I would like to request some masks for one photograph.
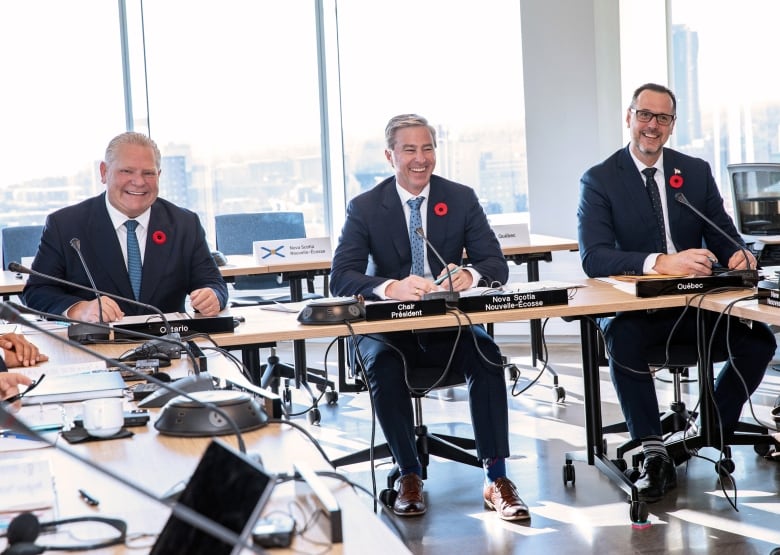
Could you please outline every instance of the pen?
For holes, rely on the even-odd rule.
[[[456,266],[456,267],[449,271],[445,275],[438,278],[434,281],[434,284],[439,285],[449,278],[448,277],[456,273],[461,270],[462,266]]]
[[[99,500],[89,494],[83,489],[79,489],[78,492],[81,499],[88,505],[93,507],[99,505]]]

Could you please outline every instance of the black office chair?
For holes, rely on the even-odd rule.
[[[2,229],[2,265],[3,269],[7,269],[9,263],[14,262],[21,263],[23,257],[32,257],[36,254],[40,241],[44,225],[28,225],[24,226],[7,227]]]
[[[672,376],[673,398],[668,410],[660,413],[662,432],[669,453],[677,466],[691,457],[683,437],[695,436],[695,420],[698,414],[688,410],[682,398],[682,389],[683,377],[690,368],[696,368],[698,364],[698,352],[696,344],[670,344],[667,357],[666,345],[657,345],[648,350],[647,355],[650,368],[667,368]],[[613,461],[633,482],[639,475],[639,465],[643,459],[643,455],[640,451],[632,457],[632,465],[630,469],[623,458],[626,453],[640,446],[641,441],[630,439],[616,447],[616,457]],[[740,422],[737,427],[737,432],[761,434],[767,434],[768,430],[760,425],[744,422]],[[730,473],[735,469],[730,454],[730,448],[726,446],[723,459],[718,462],[718,468]],[[603,426],[603,433],[624,433],[629,431],[625,422]],[[714,362],[724,362],[727,358],[727,352],[714,352],[712,358]],[[767,446],[763,444],[755,444],[754,448],[758,454],[763,454]]]
[[[417,450],[422,470],[421,479],[427,479],[427,470],[431,456],[482,468],[482,461],[475,455],[476,443],[474,439],[431,432],[424,423],[422,400],[427,390],[440,379],[444,369],[440,367],[419,367],[409,370],[409,381],[411,386]],[[395,482],[400,476],[400,468],[395,463],[387,477],[387,488],[380,493],[380,500],[390,507],[394,503],[396,492],[394,488]],[[366,449],[332,460],[333,466],[337,467],[369,461],[371,457],[371,448]],[[450,372],[437,386],[435,390],[456,387],[466,384],[464,377]],[[374,459],[392,458],[388,445],[384,443],[373,447]]]
[[[302,212],[260,212],[252,213],[223,214],[215,216],[216,248],[225,255],[248,254],[253,253],[253,241],[259,241],[301,238],[306,237],[304,218]],[[289,287],[289,282],[283,280],[280,274],[272,275],[244,276],[234,276],[233,290],[252,290],[275,289],[282,287]],[[247,295],[245,296],[232,296],[233,302],[243,305],[250,304],[271,304],[275,302],[291,302],[290,295],[267,297],[260,295]],[[314,292],[314,278],[307,278],[307,292],[303,294],[303,300],[323,297]]]

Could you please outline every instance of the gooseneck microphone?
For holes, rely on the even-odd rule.
[[[135,376],[156,384],[163,390],[172,394],[171,397],[182,396],[198,406],[218,414],[230,428],[236,437],[239,450],[246,454],[245,444],[239,427],[233,417],[215,403],[201,400],[192,394],[198,391],[189,391],[176,385],[178,382],[169,383],[149,375],[144,374],[120,361],[92,350],[77,342],[71,341],[52,331],[37,325],[22,317],[20,313],[8,303],[0,301],[0,319],[30,328],[58,341],[72,346],[79,350],[103,361],[112,367],[116,367]],[[199,373],[200,379],[211,381],[211,376],[207,373]],[[218,420],[213,415],[209,417],[210,421]],[[0,401],[0,409],[4,406],[4,402]],[[193,433],[188,435],[197,436]],[[181,380],[186,381],[187,377]],[[211,433],[207,435],[217,435]],[[143,405],[139,403],[139,407]]]
[[[454,290],[452,275],[449,271],[448,264],[428,239],[421,227],[417,227],[414,232],[422,238],[437,258],[443,265],[444,269],[448,271],[447,276],[450,286],[450,291],[437,291],[425,293],[422,298],[424,300],[437,299],[441,298],[445,299],[445,303],[457,303],[460,296],[459,292]]]
[[[136,300],[85,286],[81,284],[37,271],[15,262],[8,263],[8,270],[13,272],[31,275],[94,293],[98,295],[98,299],[102,295],[134,305],[146,309],[154,314],[159,315],[167,331],[170,331],[170,325],[164,313],[158,308],[152,305],[140,302]],[[65,320],[64,316],[56,316],[57,319]]]
[[[746,247],[738,242],[688,201],[687,197],[681,192],[677,192],[674,197],[676,201],[687,207],[724,237],[739,250],[741,251],[745,259],[746,265],[746,269],[742,270],[731,270],[720,275],[724,275],[741,276],[745,285],[751,287],[755,287],[759,279],[757,269],[751,269],[750,260],[748,256]]]
[[[82,343],[91,343],[109,340],[109,334],[103,329],[86,323],[84,324],[74,324],[68,327],[68,337],[73,340]],[[80,248],[80,240],[75,237],[70,240],[70,245],[76,252],[97,299],[99,314],[99,323],[104,325],[103,314],[103,307],[100,293],[98,291],[92,275],[87,265]]]

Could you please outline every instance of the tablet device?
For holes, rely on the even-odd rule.
[[[258,463],[221,441],[213,440],[203,456],[178,501],[205,517],[224,526],[244,538],[250,545],[252,541],[252,531],[274,487],[274,477],[266,473]],[[182,520],[172,514],[154,545],[150,553],[158,555],[177,553],[218,555],[231,553],[233,546]]]

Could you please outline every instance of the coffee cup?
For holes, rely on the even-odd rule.
[[[93,399],[83,402],[83,426],[89,435],[103,438],[112,436],[118,433],[122,428],[124,424],[124,415],[123,400],[120,398],[101,398],[99,399]]]

